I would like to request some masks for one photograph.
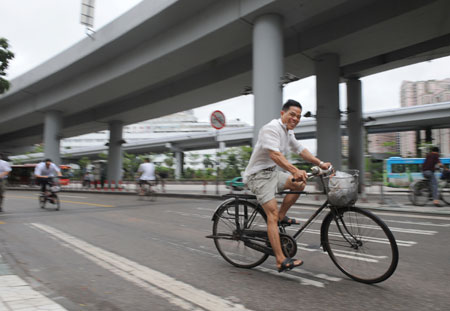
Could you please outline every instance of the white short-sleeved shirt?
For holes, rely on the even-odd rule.
[[[252,154],[247,167],[244,173],[244,182],[246,181],[248,176],[253,174],[261,170],[275,166],[277,164],[269,157],[269,150],[277,151],[280,152],[286,156],[290,150],[298,154],[302,152],[305,148],[300,142],[296,140],[295,135],[293,130],[287,130],[286,126],[282,123],[281,119],[275,119],[270,122],[261,128],[258,136],[258,140]]]
[[[140,164],[140,165],[137,172],[142,172],[142,175],[140,176],[140,180],[156,180],[155,173],[155,167],[153,163],[149,163],[148,162]]]
[[[60,170],[57,165],[53,164],[55,163],[50,163],[50,164],[49,168],[46,167],[45,162],[41,162],[35,167],[34,174],[36,175],[45,176],[49,176],[53,177],[58,175],[56,174],[61,171]]]
[[[10,167],[9,163],[3,160],[0,160],[0,174],[5,172],[9,172],[11,171],[11,167]],[[7,178],[7,175],[3,177],[3,179]]]

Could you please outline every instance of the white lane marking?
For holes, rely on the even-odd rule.
[[[394,223],[407,224],[424,226],[441,227],[450,227],[450,223],[446,223],[438,224],[430,222],[420,222],[408,221],[392,220],[388,220],[384,219],[385,222],[389,222],[389,223],[393,222]]]
[[[375,242],[385,244],[389,244],[389,240],[388,239],[372,237],[369,237],[361,236],[365,239],[371,242]],[[408,241],[400,240],[396,239],[397,245],[400,246],[405,246],[410,247],[418,243],[414,241]],[[309,233],[312,234],[321,235],[320,230],[309,229],[305,229],[303,232]],[[331,237],[332,236],[341,237],[341,234],[337,232],[334,233],[330,232]],[[296,231],[293,229],[288,229],[288,231]]]
[[[341,278],[329,276],[323,273],[317,274],[307,271],[303,269],[296,268],[289,273],[295,272],[294,273],[307,275],[312,277],[329,281],[340,281],[343,279]],[[203,246],[199,247],[203,249],[199,249],[193,248],[188,246],[166,241],[165,243],[170,244],[174,246],[186,249],[190,251],[208,255],[215,258],[223,260],[223,259],[220,255],[204,250],[207,247]],[[318,283],[312,282],[308,279],[296,276],[291,275],[284,273],[285,274],[280,274],[275,270],[268,269],[268,268],[261,269],[260,270],[259,267],[255,268],[263,272],[270,272],[266,270],[273,271],[276,276],[282,277],[289,276],[288,278],[292,280],[293,279],[300,282],[305,285],[315,285]],[[161,241],[160,239],[156,238],[151,238],[156,241]],[[323,283],[316,287],[324,287]],[[238,254],[233,254],[236,255]]]
[[[408,233],[415,234],[430,235],[434,235],[438,233],[438,231],[425,230],[417,229],[404,228],[392,227],[388,228],[393,232]],[[409,224],[428,225],[432,226],[449,227],[450,224],[440,224],[422,223],[408,222],[404,221],[404,222],[400,221],[390,220],[383,219],[384,222],[393,222]],[[364,228],[368,228],[372,229],[381,230],[381,228],[377,226],[367,225],[358,225],[358,227]],[[191,215],[198,216],[202,218],[206,218],[205,216],[197,214],[191,214],[180,212],[172,212],[177,213],[184,215],[182,216],[187,216]],[[309,219],[307,218],[296,217],[296,219],[304,223]],[[321,224],[322,220],[314,220],[314,223]],[[296,211],[290,214],[298,214]]]
[[[379,212],[375,210],[371,210],[374,214],[379,215],[388,216],[392,216],[406,218],[406,217],[413,218],[431,219],[440,220],[447,220],[447,222],[450,218],[450,217],[435,216],[423,215],[411,214],[407,214],[402,212],[396,213],[398,214],[386,212]]]
[[[231,302],[218,296],[214,295],[173,278],[160,272],[139,264],[123,257],[95,246],[49,226],[43,224],[33,223],[30,225],[37,228],[66,243],[72,249],[112,272],[134,283],[147,288],[154,293],[166,299],[170,302],[186,310],[192,310],[191,303],[207,310],[217,311],[226,310],[244,311],[249,310],[242,305]],[[155,291],[155,286],[159,289]]]

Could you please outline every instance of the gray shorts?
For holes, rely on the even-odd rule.
[[[256,195],[258,202],[262,205],[275,198],[276,193],[284,190],[284,187],[288,178],[290,178],[291,174],[285,172],[274,170],[275,171],[263,170],[260,171],[247,177],[247,187]]]

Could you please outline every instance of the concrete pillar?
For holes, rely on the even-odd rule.
[[[319,158],[325,162],[331,162],[337,170],[341,168],[341,136],[340,121],[339,98],[339,57],[335,54],[326,54],[319,57],[315,63],[316,78],[317,106],[317,154]]]
[[[44,150],[45,158],[50,158],[55,164],[59,165],[61,164],[60,149],[60,140],[62,137],[61,131],[62,129],[62,113],[58,111],[49,111],[45,113],[44,136]]]
[[[421,143],[421,134],[420,130],[416,130],[415,132],[416,142],[416,157],[421,158],[422,156],[422,150],[420,149]]]
[[[122,178],[122,145],[124,142],[122,136],[123,122],[116,120],[109,123],[110,138],[109,141],[108,162],[107,171],[107,178],[109,185],[118,185]]]
[[[349,169],[355,169],[360,171],[359,179],[360,191],[364,183],[365,172],[364,153],[364,129],[362,117],[362,102],[361,81],[356,78],[354,79],[349,79],[347,83],[347,96],[348,114],[347,127],[349,144],[348,145],[349,154],[348,165]]]
[[[432,138],[432,131],[431,127],[427,127],[425,130],[425,143],[430,144],[432,144],[433,139]]]
[[[175,177],[176,179],[180,179],[182,177],[183,171],[184,153],[180,151],[176,151],[175,154],[176,162]]]
[[[268,14],[259,17],[255,20],[253,34],[253,82],[254,104],[254,127],[253,144],[255,146],[257,139],[260,128],[272,119],[280,117],[280,113],[282,104],[282,89],[280,81],[284,71],[283,66],[283,44],[282,21],[281,16],[274,14]]]

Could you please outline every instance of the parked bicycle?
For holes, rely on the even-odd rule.
[[[429,179],[422,179],[424,180],[419,180],[415,182],[411,183],[410,187],[409,198],[412,204],[419,206],[423,206],[429,202],[429,201],[433,201],[431,183]],[[450,178],[446,177],[443,179],[438,179],[438,186],[439,198],[444,202],[450,206]],[[448,177],[448,175],[443,175]]]
[[[148,180],[140,180],[137,185],[137,189],[138,197],[140,200],[147,199],[151,201],[155,201],[156,199],[156,190],[157,180],[152,181]]]
[[[337,189],[333,183],[341,177],[333,176],[332,170],[324,171],[317,167],[313,167],[312,173],[308,173],[308,178],[317,177],[327,197],[326,201],[317,209],[295,234],[291,235],[286,232],[286,225],[279,225],[281,245],[285,256],[293,258],[297,251],[297,241],[304,232],[313,233],[318,233],[317,230],[307,229],[321,214],[327,208],[329,213],[322,219],[320,231],[320,239],[323,250],[327,252],[334,264],[347,276],[357,281],[365,283],[378,283],[387,279],[395,272],[399,258],[398,247],[394,236],[388,227],[380,218],[368,211],[354,206],[357,198],[358,173],[354,171],[346,177],[346,181],[350,186],[345,189]],[[212,238],[219,253],[226,261],[237,267],[244,268],[253,268],[263,263],[270,255],[274,256],[267,234],[267,217],[262,207],[256,201],[256,196],[243,194],[227,194],[228,199],[218,206],[212,218],[213,224],[213,234],[206,237]],[[278,194],[287,195],[292,193],[309,194],[305,191],[283,191]]]
[[[53,205],[54,205],[56,210],[60,210],[60,201],[58,196],[57,193],[61,191],[61,188],[59,182],[59,178],[62,178],[62,176],[60,177],[51,177],[47,178],[47,183],[48,183],[46,191],[39,194],[39,205],[43,210],[46,206],[47,202]]]

